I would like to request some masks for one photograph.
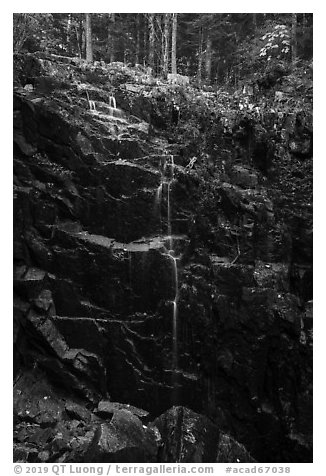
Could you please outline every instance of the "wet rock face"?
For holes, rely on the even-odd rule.
[[[245,158],[250,146],[259,156],[260,132],[250,128],[250,142],[245,127],[230,140],[220,131],[221,146],[229,148],[229,162],[187,167],[191,157],[170,156],[170,150],[180,151],[181,144],[170,144],[157,128],[152,137],[144,120],[155,111],[164,130],[166,104],[157,97],[154,102],[140,85],[126,88],[118,80],[116,99],[124,111],[120,118],[109,115],[104,102],[112,93],[105,84],[90,89],[99,109],[96,113],[88,111],[84,91],[72,83],[63,95],[62,85],[52,89],[53,100],[37,85],[33,91],[17,90],[14,101],[14,302],[15,374],[18,379],[15,406],[17,428],[15,454],[16,461],[104,461],[151,462],[156,461],[212,462],[251,461],[247,451],[258,461],[311,461],[311,381],[312,295],[310,211],[302,201],[296,215],[280,207],[280,195],[288,205],[288,197],[275,178],[271,182],[251,163],[232,162],[236,140]],[[31,69],[42,78],[55,71],[64,83],[66,66],[45,61],[38,70],[32,60]],[[40,393],[30,372],[36,372],[40,381],[47,381],[52,389]],[[294,125],[287,140],[296,140],[299,126]],[[286,143],[291,154],[305,146]],[[286,175],[285,164],[282,158],[279,174]],[[142,427],[156,418],[151,430]],[[23,388],[32,388],[30,400]],[[68,63],[77,75],[78,66]],[[178,368],[172,368],[177,355]]]

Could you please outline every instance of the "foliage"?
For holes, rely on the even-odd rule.
[[[269,31],[262,36],[261,39],[264,43],[260,50],[259,57],[266,57],[266,60],[269,61],[273,58],[278,60],[283,59],[288,57],[290,53],[290,32],[286,25],[276,24],[271,31]]]
[[[177,61],[178,73],[200,79],[200,86],[211,83],[238,86],[240,80],[248,80],[256,73],[262,74],[268,66],[282,63],[285,69],[291,65],[291,46],[293,42],[291,27],[291,14],[201,13],[183,13],[178,15],[177,44]],[[154,22],[149,22],[149,13],[129,14],[92,13],[91,17],[94,61],[116,61],[132,65],[136,63],[153,67],[153,74],[160,75],[164,73],[164,14],[154,13]],[[85,14],[79,13],[28,14],[20,13],[14,15],[14,51],[43,51],[63,55],[85,57]],[[306,60],[312,58],[312,14],[297,14],[297,58]],[[149,40],[149,28],[150,24],[154,34],[154,46]],[[168,64],[171,68],[171,39],[170,37]],[[169,22],[169,33],[171,36],[171,22]],[[212,47],[208,48],[208,39]]]
[[[33,41],[38,44],[40,50],[44,49],[46,45],[44,41],[48,30],[51,29],[51,25],[53,18],[53,14],[41,14],[19,13],[15,13],[13,16],[13,48],[14,52],[20,52],[23,48],[27,46],[27,49],[34,51],[32,44]]]

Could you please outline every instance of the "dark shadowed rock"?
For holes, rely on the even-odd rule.
[[[144,427],[139,419],[134,415],[126,410],[117,410],[114,413],[110,423],[104,423],[99,426],[94,436],[94,438],[85,457],[85,462],[109,462],[132,463],[148,463],[156,461],[157,447],[154,432]]]
[[[65,406],[65,410],[69,417],[73,419],[80,420],[85,422],[89,422],[91,419],[92,413],[83,406],[77,403],[73,402],[67,402]]]
[[[36,423],[44,427],[53,426],[62,419],[62,413],[64,410],[64,402],[54,393],[52,388],[42,376],[41,372],[27,372],[19,377],[14,387],[14,397],[13,401],[14,407],[14,416],[17,421],[23,421]]]
[[[257,462],[251,456],[244,446],[236,441],[228,435],[221,433],[219,439],[216,463],[250,463]]]
[[[208,418],[184,407],[173,407],[155,420],[153,424],[159,430],[161,437],[159,453],[159,461],[173,463],[177,462],[190,463],[229,462],[252,462],[256,461],[250,455],[244,446],[228,435],[220,431],[217,426],[211,422]]]
[[[130,412],[137,417],[144,423],[148,422],[149,412],[135,407],[131,405],[114,402],[103,400],[99,402],[97,409],[95,413],[102,418],[108,419],[112,417],[114,413],[118,410],[125,410]]]
[[[196,413],[189,409],[184,407],[173,407],[155,420],[152,424],[157,427],[161,435],[162,439],[161,445],[159,451],[159,461],[174,463],[178,462],[189,463],[201,463],[213,462],[216,458],[219,433],[218,427],[211,422],[207,417]]]

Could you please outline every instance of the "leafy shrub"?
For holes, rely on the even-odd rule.
[[[259,56],[262,57],[266,57],[266,60],[269,61],[273,58],[277,60],[284,59],[288,59],[290,55],[290,32],[286,25],[280,24],[276,24],[272,30],[266,32],[261,38],[264,43],[260,49]]]

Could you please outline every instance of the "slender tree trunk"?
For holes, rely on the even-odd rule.
[[[292,64],[294,65],[296,61],[297,57],[297,15],[298,14],[294,13],[292,15]]]
[[[202,78],[202,70],[203,50],[203,28],[204,27],[200,26],[199,37],[198,56],[198,63],[197,76],[197,80],[199,87],[201,86]]]
[[[74,27],[75,29],[76,39],[78,51],[78,54],[79,58],[82,58],[81,48],[80,39],[80,35],[78,31],[78,30],[76,23]]]
[[[172,45],[171,60],[171,64],[172,74],[177,74],[176,50],[177,44],[177,13],[173,13],[172,16]]]
[[[91,62],[93,62],[93,58],[92,39],[92,33],[91,18],[91,14],[89,13],[85,13],[85,26],[86,46],[86,61]]]
[[[114,38],[113,31],[115,20],[115,13],[110,13],[112,14],[109,14],[108,36],[108,47],[109,61],[114,63],[115,59],[115,51]]]
[[[136,22],[136,41],[135,60],[135,64],[139,64],[140,58],[140,36],[141,22],[141,18],[140,13],[137,13]]]
[[[68,55],[71,51],[71,39],[70,41],[71,35],[71,27],[72,23],[71,16],[72,16],[70,12],[68,15],[67,22],[67,36],[66,34],[67,49]]]
[[[208,30],[207,35],[206,51],[205,58],[206,78],[208,83],[212,82],[211,81],[212,58],[212,41],[210,36],[210,32]]]
[[[147,60],[148,56],[147,54],[148,32],[148,28],[146,28],[146,21],[144,21],[145,23],[144,27],[143,44],[143,63],[145,67]]]
[[[79,47],[81,55],[80,57],[82,58],[85,54],[85,31],[83,19],[83,14],[81,14],[79,18]]]
[[[254,32],[256,32],[257,26],[257,15],[258,14],[254,13],[252,15],[253,28]]]
[[[149,65],[153,70],[154,72],[154,53],[155,39],[155,35],[154,18],[155,20],[154,14],[149,14],[148,20],[149,34]]]
[[[164,42],[163,63],[163,74],[166,76],[168,72],[169,62],[169,45],[170,25],[170,15],[171,14],[168,13],[164,14]]]
[[[82,58],[82,34],[83,30],[82,19],[79,19],[79,26],[77,26],[77,17],[76,20],[74,23],[74,28],[76,37],[76,41],[78,50],[78,54],[79,58]]]
[[[86,58],[86,39],[84,23],[83,23],[82,27],[81,36],[81,49],[84,57]]]
[[[165,44],[164,29],[164,14],[163,14],[158,17],[158,20],[160,28],[161,40],[160,59],[161,73],[163,73],[164,69],[164,48]]]

